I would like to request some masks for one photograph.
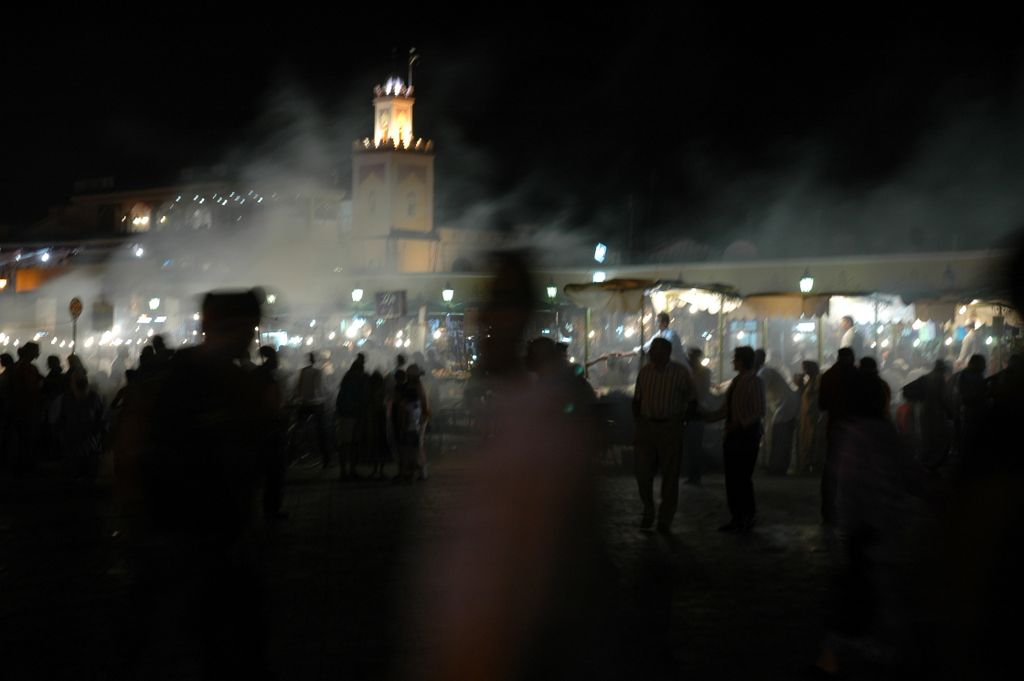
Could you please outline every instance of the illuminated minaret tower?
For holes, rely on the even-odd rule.
[[[409,272],[432,271],[435,262],[437,237],[433,221],[433,143],[413,136],[413,86],[392,75],[385,84],[374,87],[374,135],[354,143],[352,204],[353,235],[358,242],[352,263],[357,269]],[[411,55],[409,73],[411,82],[412,64],[417,57]]]

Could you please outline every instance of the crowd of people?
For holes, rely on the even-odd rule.
[[[368,369],[365,354],[357,353],[334,392],[326,384],[339,367],[326,367],[316,353],[303,354],[306,364],[300,370],[282,365],[282,353],[270,346],[259,347],[257,364],[245,353],[234,361],[255,377],[274,405],[274,472],[299,455],[298,429],[309,429],[316,454],[325,469],[337,455],[343,480],[359,480],[368,467],[368,478],[383,479],[388,465],[395,464],[395,481],[427,480],[428,471],[424,444],[432,409],[420,364],[407,365],[406,356],[398,354],[393,370]],[[98,366],[87,369],[79,355],[47,356],[45,375],[36,366],[41,347],[34,341],[17,348],[17,361],[9,353],[0,354],[0,471],[17,476],[41,468],[62,468],[77,478],[90,481],[97,475],[103,456],[112,450],[120,416],[130,395],[149,392],[162,385],[176,352],[168,348],[159,334],[141,349],[133,367],[126,349],[116,354],[107,371]],[[283,473],[273,473],[267,487],[280,488]],[[279,488],[270,495],[280,496]]]
[[[333,392],[316,354],[308,353],[298,371],[283,370],[279,351],[260,346],[258,365],[250,357],[262,297],[256,292],[208,295],[203,305],[203,342],[174,352],[156,335],[131,368],[125,356],[117,357],[110,371],[124,372],[123,384],[95,381],[77,356],[47,358],[45,377],[36,367],[40,346],[26,342],[16,358],[0,355],[0,462],[7,473],[19,475],[45,463],[61,463],[77,477],[94,478],[103,452],[110,452],[126,532],[148,548],[139,555],[140,601],[154,615],[177,611],[165,592],[166,583],[188,584],[205,618],[201,637],[210,668],[238,671],[237,660],[244,657],[253,676],[260,676],[259,633],[251,527],[259,493],[267,520],[287,519],[282,509],[288,466],[300,441],[309,443],[325,469],[336,455],[340,480],[383,479],[390,465],[397,484],[429,479],[425,442],[434,407],[422,366],[399,355],[389,370],[369,366],[366,356],[356,353]],[[634,459],[641,528],[670,535],[679,503],[680,476],[698,486],[705,471],[705,424],[724,421],[721,455],[728,517],[721,532],[747,534],[758,522],[753,473],[760,458],[771,472],[821,475],[821,523],[840,538],[847,570],[818,665],[825,673],[835,671],[837,651],[877,619],[895,623],[905,565],[895,558],[905,549],[913,498],[922,496],[928,474],[949,473],[965,481],[1020,474],[1012,433],[1024,383],[1024,362],[1016,355],[1005,370],[987,377],[984,356],[972,355],[955,375],[941,359],[925,377],[893,387],[881,377],[875,358],[856,355],[857,336],[847,330],[834,364],[825,371],[809,360],[791,382],[767,363],[766,352],[744,345],[733,352],[734,377],[718,396],[698,349],[683,352],[664,315],[632,392]],[[576,543],[588,522],[588,464],[603,449],[606,421],[583,368],[570,361],[567,348],[544,336],[522,342],[529,304],[509,298],[529,289],[515,270],[508,294],[498,276],[475,388],[466,395],[467,408],[477,408],[478,443],[484,465],[476,498],[479,526],[455,530],[453,547],[436,561],[493,563],[493,556],[516,555],[508,567],[550,563],[558,545]],[[438,615],[488,630],[486,607],[515,609],[513,585],[525,575],[500,568],[454,590],[474,588],[481,612],[450,612],[440,605]],[[188,555],[190,574],[168,573]],[[546,565],[560,575],[567,563]],[[456,636],[439,647],[461,645]],[[653,480],[661,473],[657,500]]]

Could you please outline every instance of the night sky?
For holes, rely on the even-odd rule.
[[[404,77],[404,53],[414,44],[423,56],[416,70],[416,134],[436,140],[438,223],[481,227],[534,227],[599,236],[624,249],[631,221],[636,249],[672,246],[682,257],[715,257],[739,240],[750,241],[762,255],[988,247],[1024,223],[1024,205],[1017,197],[1024,174],[1023,44],[1016,17],[945,15],[866,16],[628,12],[584,11],[573,17],[508,16],[467,28],[458,14],[374,29],[371,17],[201,30],[195,26],[117,25],[9,31],[0,47],[5,98],[0,115],[0,224],[16,233],[68,198],[75,179],[113,175],[119,188],[177,182],[183,169],[224,165],[260,176],[297,175],[348,188],[351,140],[372,133],[371,90],[395,65]]]

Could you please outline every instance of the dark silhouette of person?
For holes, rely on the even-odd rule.
[[[419,407],[418,400],[418,392],[409,388],[408,381],[408,375],[404,369],[398,369],[393,373],[394,386],[390,395],[390,406],[389,413],[392,432],[392,439],[396,455],[397,471],[393,479],[394,482],[412,482],[414,475],[413,464],[415,457],[415,451],[418,444],[408,428],[409,422],[409,411],[415,415]]]
[[[933,370],[924,377],[924,399],[921,406],[921,461],[931,471],[936,471],[947,462],[952,444],[952,420],[956,414],[952,402],[948,366],[944,360],[939,359],[935,362]]]
[[[254,512],[261,481],[267,469],[265,441],[270,437],[275,417],[257,376],[239,366],[237,361],[248,353],[260,315],[261,291],[206,294],[202,304],[203,343],[176,353],[163,377],[147,386],[156,393],[148,413],[136,414],[127,422],[149,421],[149,433],[144,432],[140,466],[145,504],[148,514],[146,546],[136,601],[151,625],[159,623],[162,637],[173,636],[183,651],[198,649],[198,662],[206,678],[267,678],[261,600],[262,588],[255,562]]]
[[[59,447],[56,437],[56,422],[59,415],[61,398],[68,389],[69,374],[64,373],[59,356],[51,355],[47,357],[47,375],[43,378],[42,393],[43,422],[41,434],[40,451],[43,456],[51,458],[59,454]]]
[[[168,348],[162,335],[158,334],[152,337],[151,342],[157,361],[162,364],[168,362],[173,355],[173,351]]]
[[[868,356],[860,359],[859,369],[861,376],[862,399],[855,405],[855,412],[867,418],[888,418],[891,399],[891,389],[885,381],[880,377],[876,361]]]
[[[125,371],[130,368],[129,363],[129,350],[127,346],[120,346],[116,351],[115,357],[112,362],[110,372],[111,376],[118,380],[125,375]]]
[[[262,362],[254,371],[266,402],[266,408],[271,415],[270,431],[265,443],[266,450],[264,454],[267,465],[263,496],[263,514],[267,520],[287,520],[288,514],[282,511],[282,507],[288,462],[285,444],[285,434],[287,430],[288,420],[285,408],[284,392],[278,374],[279,364],[276,350],[270,346],[260,346],[259,351]]]
[[[991,474],[997,470],[996,459],[992,451],[990,414],[992,406],[992,385],[985,379],[986,361],[984,356],[976,354],[969,358],[966,368],[958,375],[958,391],[960,398],[960,415],[962,426],[959,445],[959,461],[961,472],[968,475]]]
[[[66,380],[60,358],[54,354],[47,357],[47,374],[43,382],[43,393],[44,401],[49,402],[60,396],[67,388]]]
[[[694,405],[694,409],[688,418],[685,436],[684,456],[687,461],[686,468],[687,474],[685,482],[690,485],[700,486],[705,465],[704,441],[705,425],[703,420],[696,417],[700,411],[708,409],[711,398],[711,384],[712,380],[711,371],[701,363],[703,352],[698,348],[691,348],[688,352],[689,365],[692,373],[696,392]]]
[[[819,404],[819,398],[821,375],[817,362],[806,360],[801,363],[803,372],[795,377],[795,382],[799,387],[801,402],[799,434],[796,468],[798,473],[807,473],[819,470],[824,458],[824,432]]]
[[[55,428],[60,454],[70,467],[74,476],[92,481],[97,474],[100,455],[102,451],[104,430],[104,411],[102,401],[89,384],[86,373],[76,371],[72,374],[68,390],[62,394],[58,401],[58,409]]]
[[[373,468],[371,475],[376,479],[384,479],[384,466],[391,462],[392,452],[388,440],[388,432],[387,399],[384,376],[379,371],[375,371],[367,378],[367,398],[365,436],[365,451],[367,459]]]
[[[765,389],[756,371],[755,351],[752,347],[742,346],[734,350],[733,367],[738,374],[730,383],[724,404],[717,410],[704,415],[707,421],[725,420],[725,430],[723,442],[723,458],[725,470],[727,497],[731,520],[718,529],[723,532],[750,531],[756,522],[756,507],[752,477],[764,428],[763,424],[766,408]]]
[[[0,358],[0,469],[8,469],[8,427],[9,423],[8,410],[11,404],[10,389],[11,378],[13,373],[11,369],[15,363],[14,358],[8,353],[1,353]]]
[[[842,432],[841,425],[855,414],[861,399],[861,375],[856,368],[854,352],[850,347],[843,347],[837,352],[837,362],[822,375],[819,396],[819,408],[827,414],[826,437],[826,454],[822,472],[821,495],[821,511],[823,524],[834,528],[838,522],[836,506],[837,480]]]
[[[43,405],[42,394],[42,376],[33,363],[39,356],[39,346],[34,342],[29,342],[18,348],[18,359],[10,369],[11,375],[9,387],[10,407],[8,411],[10,422],[12,469],[19,473],[26,472],[34,466],[38,455],[37,451]]]
[[[339,475],[341,480],[350,480],[358,478],[357,466],[367,449],[367,434],[369,399],[369,378],[365,370],[365,356],[360,352],[341,380],[335,406],[335,415],[340,468]],[[379,471],[375,464],[375,473]]]
[[[301,369],[294,395],[298,403],[296,419],[300,424],[307,420],[312,421],[315,431],[322,458],[322,468],[326,469],[330,462],[330,454],[327,435],[324,423],[325,412],[324,405],[326,394],[323,383],[323,372],[316,364],[316,354],[308,353],[307,358],[308,364]]]
[[[157,359],[155,348],[150,345],[142,347],[139,357],[137,369],[142,380],[149,380],[156,377],[161,368]]]

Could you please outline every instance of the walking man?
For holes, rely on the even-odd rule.
[[[655,522],[655,507],[653,493],[653,481],[656,470],[660,469],[662,474],[661,503],[658,513],[658,532],[669,533],[678,502],[678,484],[685,433],[685,416],[690,403],[697,397],[691,373],[687,367],[671,360],[672,344],[665,338],[656,338],[650,347],[650,363],[641,369],[637,379],[633,402],[633,411],[636,424],[636,448],[635,471],[641,499],[644,507],[641,527],[648,530]]]

